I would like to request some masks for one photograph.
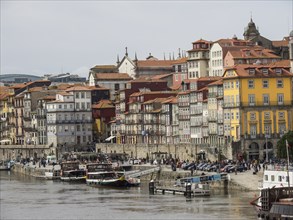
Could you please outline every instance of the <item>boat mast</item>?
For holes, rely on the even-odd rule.
[[[286,140],[286,144],[287,158],[287,169],[288,183],[288,187],[290,187],[290,183],[289,168],[289,148],[288,150],[289,145],[287,139]]]

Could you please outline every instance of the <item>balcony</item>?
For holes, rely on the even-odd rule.
[[[210,130],[209,133],[211,135],[217,135],[218,134],[217,130]]]
[[[37,132],[37,129],[36,128],[28,127],[23,127],[23,130],[26,132]]]
[[[277,101],[271,101],[268,103],[264,103],[263,101],[247,102],[243,102],[225,103],[223,104],[225,108],[234,107],[261,107],[266,108],[271,107],[284,106],[288,106],[288,107],[292,106],[293,102],[293,101],[288,100],[290,101],[279,102]]]
[[[217,117],[208,117],[208,121],[211,122],[217,122]]]
[[[180,107],[185,107],[190,105],[190,103],[188,102],[179,102],[178,105]]]
[[[241,107],[240,106],[240,102],[230,102],[228,103],[229,102],[223,104],[223,106],[227,108]]]
[[[46,115],[36,115],[36,118],[39,119],[46,119]]]
[[[190,119],[190,115],[179,115],[179,120],[189,120]]]
[[[23,119],[25,121],[31,121],[33,119],[29,116],[24,116]]]
[[[56,121],[48,121],[47,124],[78,124],[91,123],[94,121],[92,120],[58,120]]]

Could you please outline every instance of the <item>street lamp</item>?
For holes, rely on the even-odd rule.
[[[269,136],[266,132],[265,137],[265,139],[266,143],[265,141],[266,147],[266,161],[268,164],[268,138]]]

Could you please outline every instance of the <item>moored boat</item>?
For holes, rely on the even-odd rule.
[[[9,171],[13,165],[10,160],[5,161],[1,160],[3,161],[0,161],[0,171]]]
[[[80,169],[79,165],[81,164],[77,161],[69,161],[61,163],[61,168],[60,177],[61,181],[70,182],[81,182],[85,183],[86,181],[86,170],[82,169]]]
[[[45,179],[50,180],[56,180],[60,179],[60,174],[61,170],[53,170],[55,169],[48,171],[45,172]]]
[[[293,209],[293,189],[292,185],[293,181],[293,171],[292,167],[287,168],[287,166],[273,165],[268,165],[264,172],[263,176],[263,180],[259,182],[259,187],[260,193],[259,197],[256,198],[250,203],[256,207],[259,217],[266,218],[272,218],[277,217],[282,219],[282,216],[285,215],[285,211],[288,207]],[[289,213],[286,214],[287,218],[290,214],[293,219],[293,215]],[[288,202],[283,202],[286,200]]]
[[[137,186],[140,184],[140,180],[136,178],[128,178],[125,174],[125,172],[119,172],[115,171],[112,167],[112,164],[108,163],[98,163],[94,164],[87,164],[87,177],[86,181],[88,185],[96,186],[113,187],[124,187]]]

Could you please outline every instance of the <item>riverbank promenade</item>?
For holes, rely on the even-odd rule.
[[[263,180],[263,170],[259,171],[257,174],[253,174],[253,170],[248,170],[244,172],[237,172],[237,174],[233,173],[229,173],[228,176],[228,180],[232,182],[234,185],[239,186],[239,189],[251,191],[259,191],[258,187],[259,181]],[[179,174],[188,173],[192,173],[189,171],[187,171],[177,167],[176,171],[172,171],[170,165],[162,165],[161,167],[161,171],[170,172],[175,172]],[[216,174],[214,173],[202,171],[194,171],[194,175],[201,175],[202,173],[209,174]],[[151,166],[147,164],[145,165],[135,165],[138,166]]]
[[[228,180],[234,185],[236,185],[236,190],[238,185],[240,190],[258,191],[258,185],[260,180],[262,180],[263,176],[263,170],[259,171],[258,173],[254,175],[252,170],[248,170],[244,172],[239,172],[236,174],[234,173],[230,173],[226,176],[228,176]],[[190,170],[186,171],[178,167],[176,171],[172,171],[170,165],[162,165],[161,168],[161,172],[170,172],[178,174],[178,176],[190,176],[191,174]],[[34,165],[31,163],[24,165],[21,166],[34,169],[40,171],[36,173],[43,173],[47,171],[53,170],[53,166],[49,165],[45,167],[39,165],[38,163]],[[135,169],[139,169],[144,170],[148,168],[146,167],[153,167],[152,165],[148,164],[145,164],[141,165],[134,165]],[[206,174],[216,174],[203,171],[194,171],[194,175],[200,175],[204,172]],[[60,169],[60,165],[55,165],[54,169]]]

